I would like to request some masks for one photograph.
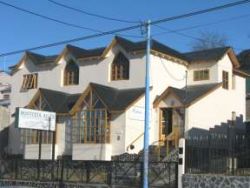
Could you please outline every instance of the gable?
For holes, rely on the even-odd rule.
[[[174,106],[178,104],[186,106],[186,107],[191,105],[193,104],[215,90],[220,87],[221,87],[222,84],[221,83],[217,83],[215,84],[211,84],[195,85],[182,88],[181,89],[172,87],[168,87],[160,96],[155,99],[154,104],[154,108],[158,107],[161,105],[167,105]]]

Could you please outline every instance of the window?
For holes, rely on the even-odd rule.
[[[38,74],[36,73],[34,74],[29,74],[23,75],[23,78],[22,89],[33,89],[37,88],[37,84]]]
[[[228,89],[229,87],[229,76],[228,72],[224,71],[222,73],[222,79],[223,85],[222,85],[224,89]]]
[[[129,79],[129,61],[122,53],[118,53],[118,54],[114,59],[113,63],[112,63],[111,80],[125,80]]]
[[[7,94],[4,94],[3,97],[3,99],[7,99],[6,100],[10,98],[11,97]]]
[[[73,61],[72,60],[68,62],[65,68],[64,75],[64,84],[65,86],[70,85],[78,85],[79,83],[79,68],[77,64]]]
[[[73,143],[110,143],[110,130],[109,117],[110,117],[108,112],[103,104],[96,94],[91,91],[89,93],[85,98],[82,105],[82,109],[73,120],[73,131],[72,135],[73,139]]]
[[[209,80],[209,70],[207,69],[203,70],[200,70],[194,71],[194,79],[193,77],[194,81],[196,81]]]
[[[21,132],[22,142],[25,144],[39,144],[39,131],[34,129],[22,129]],[[42,137],[41,143],[44,144],[52,144],[53,136],[53,132],[49,131],[41,131]]]

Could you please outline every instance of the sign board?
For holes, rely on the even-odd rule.
[[[56,119],[56,113],[53,112],[41,111],[31,109],[19,108],[18,109],[16,113],[16,126],[19,128],[33,129],[40,130],[46,130],[55,131]]]

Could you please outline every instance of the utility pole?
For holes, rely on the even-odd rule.
[[[149,154],[149,149],[148,151],[149,145],[149,131],[150,125],[149,127],[150,119],[150,69],[150,56],[151,44],[150,27],[151,23],[150,20],[148,20],[145,25],[147,34],[146,35],[146,67],[145,86],[145,116],[144,135],[144,154],[143,173],[143,188],[148,188],[148,178]]]

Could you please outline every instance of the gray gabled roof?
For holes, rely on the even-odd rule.
[[[174,57],[181,59],[185,61],[187,61],[186,57],[181,53],[177,51],[172,48],[168,47],[168,46],[161,43],[155,40],[152,40],[151,43],[151,49],[164,54],[167,54]],[[133,42],[124,38],[116,36],[115,38],[118,44],[122,46],[127,52],[131,52],[136,51],[146,50],[146,43],[145,41]]]
[[[85,49],[71,45],[66,45],[66,47],[68,50],[76,59],[81,58],[85,58],[92,57],[101,56],[103,52],[105,49],[105,47],[98,48],[92,49]]]
[[[201,97],[209,92],[214,89],[221,85],[221,83],[217,83],[213,84],[206,84],[200,85],[188,86],[187,88],[177,89],[178,88],[171,87],[172,91],[179,97],[180,101],[181,102],[186,105],[191,103],[197,99]]]
[[[40,65],[49,63],[53,63],[55,61],[58,56],[59,55],[55,55],[47,56],[43,55],[28,51],[26,51],[26,55],[32,59],[34,64],[36,65]]]
[[[52,111],[58,113],[68,113],[71,109],[75,103],[78,99],[80,95],[81,94],[70,94],[58,91],[48,89],[40,88],[39,89],[40,93],[43,98],[45,99],[49,106],[49,108],[44,110]]]
[[[202,61],[207,62],[215,62],[221,59],[230,48],[231,47],[218,47],[220,48],[215,48],[209,49],[198,51],[189,52],[182,54],[188,59],[190,63],[198,62]]]
[[[206,84],[189,86],[179,89],[180,88],[169,87],[157,98],[155,99],[154,104],[155,105],[159,104],[160,101],[166,97],[169,93],[173,93],[183,105],[187,106],[191,104],[195,101],[203,97],[210,92],[221,86],[221,83],[215,83],[213,84]]]
[[[90,86],[93,90],[98,96],[107,108],[108,110],[113,111],[120,111],[124,110],[136,100],[141,96],[143,95],[145,90],[144,88],[126,89],[117,89],[110,87],[98,84],[92,83],[90,83]],[[58,113],[69,113],[70,111],[76,103],[81,95],[82,94],[71,94],[53,90],[43,88],[39,88],[40,95],[41,95],[46,102],[47,102],[48,106],[45,110],[46,111],[52,111]]]
[[[118,89],[102,85],[94,83],[90,83],[90,87],[95,91],[100,98],[105,104],[109,110],[114,111],[120,111],[124,110],[136,100],[145,93],[145,88],[141,88],[125,89]]]

